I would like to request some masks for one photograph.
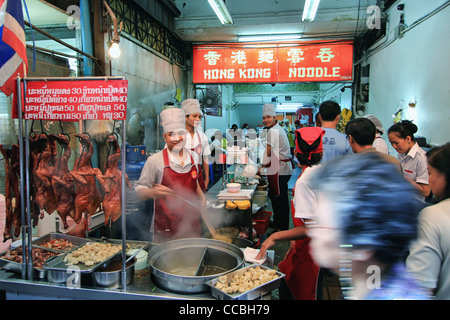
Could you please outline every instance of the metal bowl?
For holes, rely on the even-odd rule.
[[[116,289],[121,287],[122,283],[121,277],[122,265],[122,259],[120,254],[118,256],[101,266],[92,273],[92,277],[93,283],[95,287],[99,287],[112,289]],[[137,261],[136,257],[135,257],[127,263],[126,272],[127,286],[133,281],[134,277],[135,269],[135,265]]]
[[[248,247],[253,247],[256,245],[253,242],[247,239],[238,237],[233,241],[233,244],[240,248],[242,248],[244,249]]]
[[[166,242],[155,247],[149,252],[149,264],[152,274],[152,278],[153,282],[164,290],[185,294],[206,292],[210,290],[206,283],[207,281],[224,274],[241,268],[244,262],[244,258],[242,250],[236,246],[225,242],[211,239],[197,238],[190,238]]]

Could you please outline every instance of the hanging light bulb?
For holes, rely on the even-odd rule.
[[[109,14],[113,24],[112,35],[111,39],[108,43],[108,55],[111,60],[119,58],[121,54],[121,51],[119,45],[120,38],[120,34],[122,30],[123,24],[123,22],[120,23],[120,27],[118,24],[117,18],[105,0],[103,2],[107,10],[108,15]],[[110,28],[108,32],[112,31],[111,30]]]
[[[116,59],[120,57],[121,53],[120,46],[119,48],[119,43],[116,41],[111,41],[109,45],[108,53],[111,59]]]

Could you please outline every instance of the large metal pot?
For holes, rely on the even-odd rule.
[[[152,274],[152,281],[162,289],[178,293],[200,293],[210,291],[205,282],[221,275],[241,268],[244,262],[244,258],[242,250],[236,246],[225,242],[211,239],[197,238],[188,238],[186,239],[174,240],[155,246],[149,253],[148,258],[149,264]]]

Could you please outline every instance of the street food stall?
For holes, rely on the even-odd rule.
[[[116,171],[114,175],[123,179],[118,180],[119,189],[115,189],[121,201],[115,204],[122,210],[107,212],[108,207],[104,202],[102,207],[106,225],[119,219],[122,229],[122,239],[80,237],[56,232],[33,238],[26,235],[32,235],[32,215],[30,201],[32,190],[29,172],[29,140],[21,137],[19,147],[21,154],[21,192],[21,244],[0,255],[0,290],[4,291],[7,299],[45,298],[54,299],[266,299],[278,287],[284,275],[272,269],[274,253],[270,251],[266,258],[254,266],[248,250],[254,245],[252,238],[252,198],[257,185],[248,183],[239,184],[239,190],[226,195],[232,188],[223,188],[225,181],[220,181],[207,192],[206,196],[210,205],[209,215],[214,226],[213,230],[243,225],[247,230],[248,239],[239,238],[237,233],[231,241],[202,238],[188,238],[159,243],[126,239],[125,188],[127,176],[125,171]],[[26,104],[19,106],[20,133],[25,119],[24,133],[28,131],[27,120],[44,118],[48,121],[57,117],[67,120],[102,117],[121,121],[125,129],[127,81],[122,78],[91,78],[61,79],[47,78],[43,79],[18,79],[19,101]],[[83,172],[84,176],[99,179],[108,179],[98,168],[93,168],[83,157],[90,153],[90,143],[82,143],[86,137],[80,135],[80,142],[83,146],[82,152],[74,167],[78,169],[85,164],[90,172]],[[121,168],[125,168],[125,130],[121,130],[122,147],[115,143],[115,151],[107,160],[117,166],[120,158],[122,162]],[[238,279],[253,274],[261,278],[251,286],[238,287]],[[90,104],[86,97],[90,94],[98,96],[97,103]],[[245,201],[231,210],[227,203]],[[105,202],[107,190],[103,189],[101,201]],[[216,220],[222,216],[233,217],[229,220]],[[238,198],[243,192],[246,198],[242,201]],[[62,224],[65,217],[58,212]],[[64,94],[70,95],[70,101],[65,99]],[[65,148],[61,148],[60,158],[64,153]],[[48,103],[40,104],[43,97]],[[96,193],[89,191],[87,195],[92,196]],[[71,180],[75,185],[76,174]],[[89,186],[96,186],[96,179]],[[88,207],[82,212],[87,215]],[[57,103],[58,107],[51,105]]]

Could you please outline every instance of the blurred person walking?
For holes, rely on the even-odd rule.
[[[338,158],[333,163],[325,164],[312,178],[312,187],[318,191],[320,200],[317,212],[317,225],[309,229],[313,257],[317,264],[335,271],[339,276],[345,299],[373,300],[414,299],[428,299],[429,295],[419,285],[412,276],[407,273],[404,263],[404,255],[410,243],[416,236],[417,218],[422,205],[414,196],[418,191],[406,181],[396,167],[382,159],[378,153],[358,153]]]

